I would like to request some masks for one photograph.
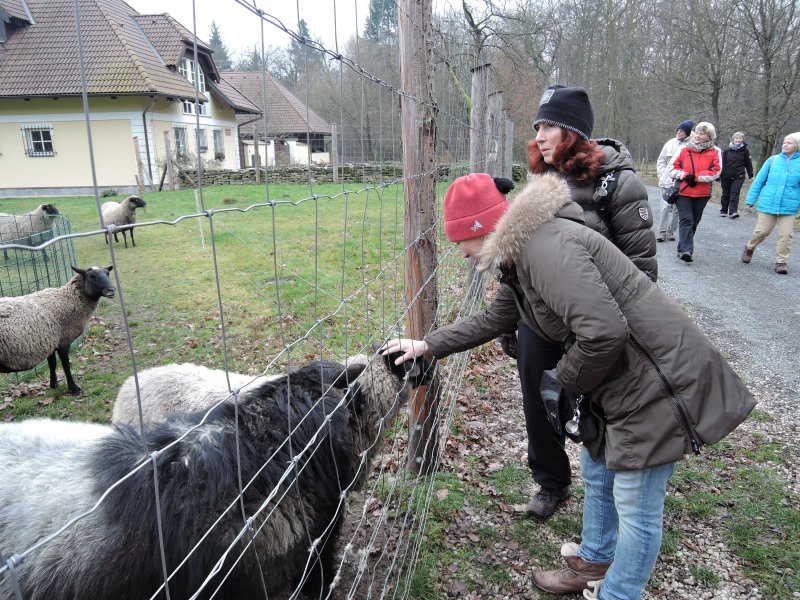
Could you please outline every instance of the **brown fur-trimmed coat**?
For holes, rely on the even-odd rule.
[[[566,352],[557,366],[558,378],[565,389],[577,393],[590,392],[606,413],[606,462],[614,470],[641,469],[675,461],[704,444],[715,443],[741,424],[756,402],[734,371],[679,306],[632,264],[616,246],[583,223],[583,210],[571,200],[567,184],[556,175],[547,174],[535,177],[516,198],[485,243],[480,259],[481,269],[503,272],[502,287],[489,308],[429,334],[425,339],[433,355],[439,357],[484,343],[514,328],[520,320],[544,338],[563,345]]]

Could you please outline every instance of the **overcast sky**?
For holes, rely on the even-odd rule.
[[[134,9],[143,14],[162,13],[167,12],[188,29],[193,31],[193,3],[196,17],[198,38],[209,41],[211,24],[214,20],[220,30],[223,41],[234,58],[255,44],[260,48],[261,31],[259,18],[235,0],[154,0],[126,0]],[[297,31],[298,5],[300,18],[305,20],[313,37],[321,39],[327,48],[334,50],[334,33],[338,34],[340,48],[357,30],[361,32],[368,13],[369,0],[241,0],[247,4],[256,7],[281,20],[287,29]],[[264,24],[265,45],[286,46],[290,40],[286,34],[272,25]]]

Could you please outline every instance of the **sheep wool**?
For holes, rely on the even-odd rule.
[[[258,377],[229,371],[227,378],[224,370],[210,369],[204,366],[188,363],[165,365],[142,370],[137,375],[144,419],[149,422],[157,422],[176,412],[189,412],[207,410],[222,401],[233,397],[228,386],[228,377],[233,391],[245,392],[263,382],[276,377]],[[111,419],[114,424],[138,423],[139,407],[134,376],[129,376],[119,389],[114,405]]]
[[[0,242],[25,239],[35,234],[52,230],[60,213],[54,204],[42,204],[34,210],[26,214],[18,215],[0,213]]]
[[[134,228],[123,226],[136,224],[136,209],[146,207],[147,203],[142,199],[137,196],[131,195],[120,203],[112,201],[103,203],[101,207],[101,212],[105,226],[116,225],[122,233],[125,247],[128,247],[127,240],[127,231],[130,231],[132,246],[136,246],[134,238]],[[115,231],[114,236],[115,242],[119,242]]]
[[[247,390],[237,403],[224,401],[209,412],[175,413],[139,432],[134,425],[92,425],[44,420],[0,425],[0,548],[7,554],[20,554],[76,516],[90,510],[109,489],[99,506],[25,559],[15,570],[22,596],[42,599],[85,598],[133,600],[156,595],[163,581],[155,512],[157,500],[163,525],[165,560],[171,571],[170,598],[192,597],[208,577],[208,586],[198,595],[223,599],[263,597],[262,576],[270,598],[299,589],[314,597],[324,597],[335,575],[335,550],[345,509],[345,493],[357,486],[360,459],[378,444],[372,437],[403,403],[397,398],[404,386],[422,383],[426,374],[392,365],[396,355],[348,366],[321,360]],[[0,598],[12,598],[15,592],[9,578],[0,579]],[[159,489],[156,498],[151,457],[155,457]],[[238,465],[246,490],[239,501]],[[391,373],[393,385],[373,387],[378,380],[388,381]],[[381,414],[378,405],[390,407],[390,414]],[[243,524],[242,509],[253,527]]]
[[[0,298],[0,372],[6,373],[29,370],[47,359],[50,369],[50,387],[57,387],[55,371],[55,353],[61,359],[70,392],[76,393],[81,391],[72,378],[68,356],[72,342],[81,335],[89,318],[96,308],[101,297],[114,298],[115,290],[110,282],[109,273],[113,268],[92,267],[85,270],[72,268],[77,274],[63,286],[56,288],[49,288],[23,296]]]

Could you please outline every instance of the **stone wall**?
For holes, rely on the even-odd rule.
[[[400,163],[386,163],[382,164],[349,164],[339,168],[339,183],[343,178],[346,183],[386,183],[402,178],[402,169]],[[203,170],[203,185],[256,184],[255,167],[238,170]],[[272,167],[268,169],[269,181],[273,183],[291,183],[306,184],[309,180],[308,169],[304,166]],[[333,171],[329,165],[316,165],[311,167],[311,182],[315,184],[326,183],[333,183]],[[466,167],[459,165],[441,165],[438,169],[438,179],[447,180],[456,175],[466,174]],[[197,174],[194,169],[178,173],[181,186],[192,186],[186,175],[193,181],[197,181]],[[526,166],[521,164],[515,164],[512,169],[515,182],[524,181],[526,176]],[[260,181],[263,181],[265,170],[261,168]]]

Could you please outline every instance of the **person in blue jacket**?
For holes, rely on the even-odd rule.
[[[775,272],[784,275],[788,274],[787,264],[790,253],[796,215],[800,209],[800,155],[798,151],[800,143],[800,131],[786,136],[782,145],[782,152],[767,159],[759,171],[746,197],[745,204],[751,207],[756,203],[757,217],[756,227],[745,247],[741,259],[743,263],[750,263],[755,249],[773,230],[777,224],[779,233],[776,253]]]

